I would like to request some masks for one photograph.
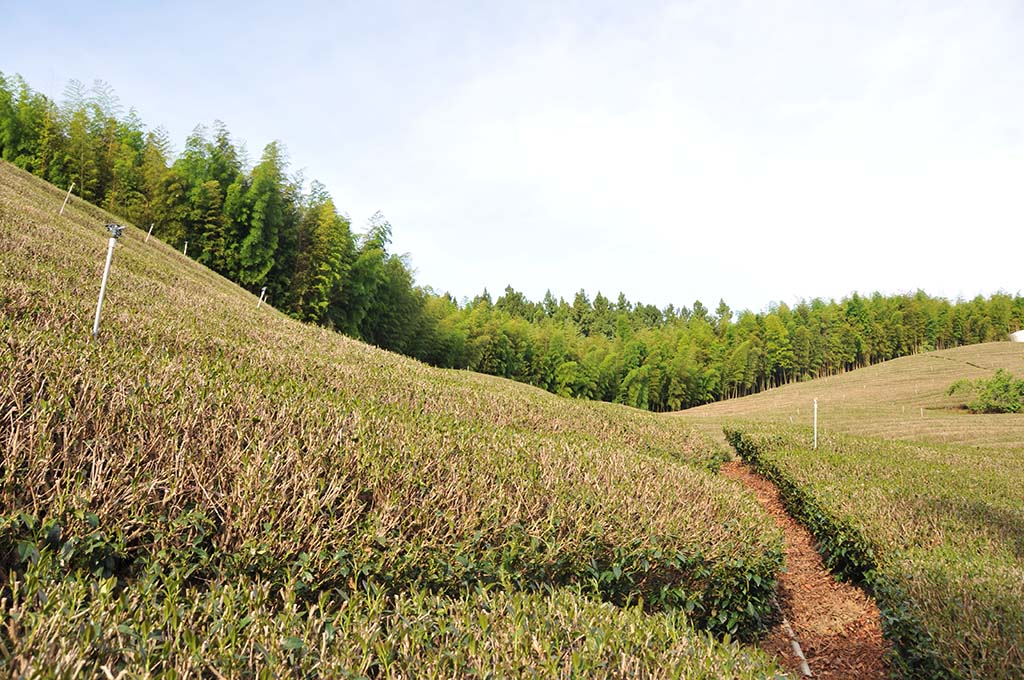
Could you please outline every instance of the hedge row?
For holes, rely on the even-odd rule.
[[[724,427],[725,436],[740,456],[760,473],[775,484],[789,513],[815,536],[818,549],[827,568],[838,577],[858,583],[874,596],[881,612],[883,633],[893,646],[890,661],[895,671],[902,677],[924,680],[958,677],[951,669],[944,666],[913,602],[896,580],[878,569],[876,550],[855,519],[841,514],[816,497],[812,487],[797,483],[777,461],[776,455],[782,455],[791,442],[777,433],[754,426],[755,432],[736,425]]]

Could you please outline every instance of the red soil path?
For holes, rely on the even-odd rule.
[[[722,465],[721,474],[747,485],[785,534],[786,570],[781,574],[778,590],[780,607],[795,633],[814,678],[856,678],[866,680],[887,678],[887,666],[884,659],[888,646],[882,635],[879,612],[874,601],[855,585],[839,582],[825,569],[809,532],[787,514],[775,486],[738,460]],[[796,677],[801,677],[798,668],[799,661],[793,653],[788,636],[779,624],[762,640],[761,647],[773,655]]]

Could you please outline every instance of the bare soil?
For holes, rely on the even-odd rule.
[[[723,475],[741,482],[755,493],[759,502],[773,517],[785,534],[786,550],[786,570],[780,575],[779,604],[795,633],[814,678],[855,678],[866,680],[888,678],[885,656],[888,646],[882,635],[879,612],[874,600],[853,584],[837,581],[825,568],[809,532],[788,515],[774,485],[739,460],[723,464],[721,471]],[[781,625],[777,625],[762,641],[761,647],[778,658],[783,665],[799,678],[798,660]]]

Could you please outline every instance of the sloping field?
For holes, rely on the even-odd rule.
[[[833,434],[822,437],[817,451],[807,445],[805,432],[788,426],[736,424],[729,427],[730,440],[743,457],[778,485],[790,512],[814,533],[828,565],[837,573],[868,584],[883,611],[883,627],[899,653],[897,667],[910,677],[1019,678],[1024,672],[1024,454],[1009,450],[993,456],[992,450],[962,446],[921,444]]]
[[[721,453],[686,423],[620,407],[561,399],[521,384],[464,372],[438,370],[286,318],[198,264],[131,227],[117,245],[99,341],[89,334],[106,249],[105,214],[74,200],[58,219],[63,192],[0,163],[0,448],[4,460],[0,473],[0,666],[13,675],[152,674],[452,677],[473,673],[719,677],[771,677],[777,668],[754,650],[713,640],[689,626],[746,636],[764,624],[781,558],[781,537],[747,495],[713,474]]]
[[[730,439],[742,456],[778,485],[791,513],[813,532],[831,569],[865,584],[873,591],[883,612],[883,625],[899,656],[894,667],[909,677],[1020,678],[1024,672],[1024,414],[976,415],[959,408],[962,398],[946,396],[946,389],[958,379],[989,378],[1000,368],[1024,375],[1024,345],[1006,342],[974,346],[904,358],[824,380],[792,385],[754,396],[686,411],[681,418],[708,428],[726,424]],[[811,415],[814,397],[819,399],[819,449],[812,450]]]
[[[714,430],[731,417],[808,426],[812,425],[813,399],[819,399],[819,429],[861,435],[939,443],[957,443],[1001,449],[1024,450],[1024,416],[1009,414],[971,414],[960,409],[963,399],[945,395],[947,388],[958,379],[991,378],[1000,367],[1024,377],[1024,343],[1000,342],[969,346],[906,357],[839,375],[807,382],[792,384],[747,397],[705,405],[681,413],[701,419],[698,423]]]

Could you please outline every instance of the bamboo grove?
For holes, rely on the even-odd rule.
[[[99,80],[90,88],[71,80],[60,104],[33,90],[21,77],[0,75],[0,157],[59,186],[74,184],[74,194],[144,227],[154,224],[154,234],[170,244],[188,248],[188,255],[254,292],[265,286],[274,306],[296,318],[327,326],[367,342],[443,367],[468,369],[519,380],[565,396],[618,402],[649,410],[673,410],[752,393],[785,383],[840,372],[921,351],[1001,339],[1024,324],[1024,297],[1002,293],[955,303],[919,292],[891,296],[854,294],[840,301],[814,299],[789,306],[780,303],[763,312],[735,312],[722,300],[713,312],[697,300],[689,307],[658,307],[579,291],[570,303],[549,293],[538,303],[509,287],[495,301],[487,292],[462,302],[416,283],[409,260],[390,251],[391,226],[379,212],[364,233],[356,233],[322,184],[290,173],[283,144],[271,142],[254,162],[221,122],[195,128],[178,155],[163,128],[148,129],[133,109],[125,113],[111,87]]]

